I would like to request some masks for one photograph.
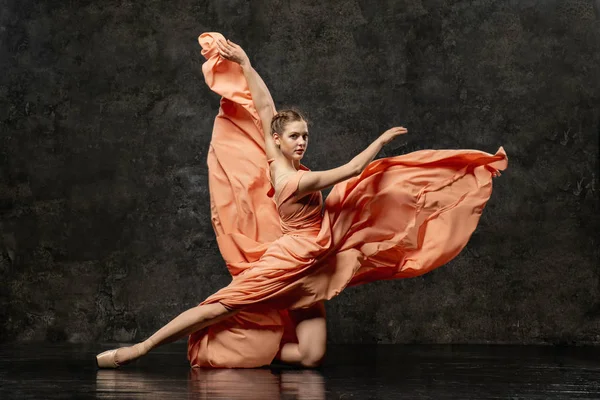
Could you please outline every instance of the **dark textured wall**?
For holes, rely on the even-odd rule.
[[[422,277],[351,288],[327,304],[331,342],[385,342],[600,343],[599,215],[600,45],[600,1],[546,0],[248,1],[0,0],[0,276],[0,340],[103,341],[142,339],[177,314],[229,282],[210,224],[205,158],[219,98],[207,89],[201,73],[202,58],[196,39],[203,31],[218,31],[242,45],[269,86],[278,106],[298,105],[310,115],[312,139],[305,163],[315,170],[333,167],[349,160],[388,127],[403,123],[411,132],[385,149],[380,157],[427,148],[475,148],[494,153],[503,144],[509,156],[509,169],[495,181],[494,193],[467,248],[451,263]]]

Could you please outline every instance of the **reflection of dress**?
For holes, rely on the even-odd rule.
[[[305,307],[318,301],[330,299],[346,287],[378,280],[414,277],[425,273],[448,262],[465,247],[492,192],[492,177],[507,167],[507,157],[502,148],[494,155],[475,150],[426,150],[375,160],[359,176],[335,185],[326,199],[324,211],[322,193],[316,192],[297,200],[295,194],[299,181],[308,168],[304,167],[277,183],[277,197],[271,183],[260,121],[239,65],[220,58],[213,41],[220,33],[205,33],[198,38],[207,61],[203,65],[205,80],[211,89],[222,96],[220,112],[216,118],[208,158],[212,221],[220,250],[233,277],[231,283],[208,298],[202,304],[220,302],[229,308],[244,308],[231,318],[191,335],[188,342],[188,357],[192,366],[235,367],[253,367],[271,363],[282,341],[294,341],[293,327],[286,310]]]

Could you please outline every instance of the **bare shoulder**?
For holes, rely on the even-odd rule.
[[[272,157],[273,161],[269,165],[271,177],[273,182],[271,183],[275,184],[282,176],[296,172],[289,164],[285,158],[281,153],[277,152],[273,158]]]

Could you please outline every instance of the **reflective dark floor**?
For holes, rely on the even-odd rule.
[[[141,360],[117,370],[96,370],[94,355],[113,345],[20,344],[0,346],[0,399],[128,398],[135,399],[347,399],[600,399],[600,347],[476,346],[426,346],[422,345],[332,346],[323,367],[317,370],[302,370],[278,366],[248,370],[214,370],[189,368],[185,355],[185,343],[181,342],[157,349]]]

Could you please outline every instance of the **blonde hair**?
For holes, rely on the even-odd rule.
[[[302,121],[308,122],[306,118],[300,111],[293,109],[285,109],[277,112],[273,117],[271,123],[271,133],[277,133],[282,134],[284,129],[287,124],[291,122]]]

